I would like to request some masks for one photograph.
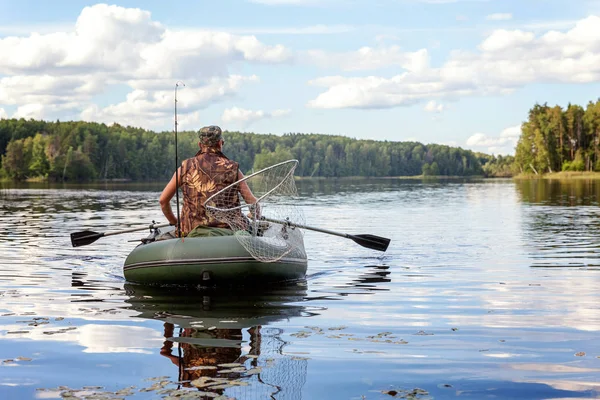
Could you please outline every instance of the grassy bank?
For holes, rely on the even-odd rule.
[[[600,179],[600,172],[592,172],[586,171],[582,172],[578,171],[560,171],[562,172],[548,173],[540,175],[536,175],[532,173],[515,175],[515,179],[539,179],[562,180],[570,180],[583,179],[587,180],[592,179]]]

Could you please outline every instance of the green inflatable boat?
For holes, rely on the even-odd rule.
[[[306,254],[303,246],[296,246],[276,261],[265,262],[253,257],[236,236],[216,236],[212,237],[201,237],[177,238],[153,241],[140,244],[129,254],[124,263],[124,276],[127,281],[146,284],[157,284],[198,285],[205,286],[250,284],[297,280],[305,277],[307,266]],[[273,246],[275,251],[277,244],[266,243],[260,238],[244,238],[248,240],[261,240],[261,246]]]

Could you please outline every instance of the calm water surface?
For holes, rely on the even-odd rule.
[[[591,181],[557,182],[477,181],[435,182],[382,180],[367,182],[298,182],[307,224],[344,233],[369,233],[393,239],[385,255],[361,247],[349,240],[310,231],[304,236],[309,257],[308,278],[294,285],[264,289],[210,290],[156,290],[123,281],[122,262],[146,232],[109,236],[85,247],[71,248],[69,233],[86,229],[105,233],[164,221],[157,201],[162,185],[50,187],[40,186],[0,186],[0,399],[58,398],[115,399],[204,398],[275,399],[373,399],[406,398],[541,399],[600,398],[600,307],[598,291],[600,280],[600,183]]]

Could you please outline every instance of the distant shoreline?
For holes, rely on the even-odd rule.
[[[541,179],[550,180],[563,180],[600,179],[600,172],[578,171],[560,171],[562,172],[548,173],[538,175],[531,173],[519,174],[515,176],[497,177],[486,177],[481,175],[461,176],[444,176],[446,175],[430,176],[419,175],[413,176],[390,176],[374,177],[356,176],[334,177],[314,177],[296,176],[294,180],[301,181],[320,181],[337,180],[341,181],[352,180],[392,180],[396,179],[413,180],[445,180],[468,179],[503,179],[526,180],[537,180]],[[79,184],[83,183],[92,184],[129,184],[160,183],[164,181],[138,181],[124,179],[94,180],[83,182],[70,182],[50,181],[39,177],[24,180],[23,183],[70,183]],[[0,182],[5,183],[10,183],[15,181],[0,178]],[[165,185],[168,182],[164,180]]]
[[[516,175],[513,179],[523,180],[534,179],[557,180],[567,180],[590,179],[600,179],[600,172],[578,171],[560,171],[562,172],[547,173],[539,175],[536,175],[532,173],[522,174]]]
[[[386,180],[398,179],[413,180],[429,180],[433,179],[444,180],[467,179],[498,179],[498,177],[488,178],[481,175],[457,176],[448,176],[444,175],[432,176],[416,175],[418,176],[387,176],[375,177],[355,176],[333,177],[314,177],[296,176],[294,180],[301,181],[312,181],[341,180]],[[162,181],[137,181],[126,179],[98,179],[80,182],[62,181],[51,181],[47,179],[37,177],[23,180],[22,183],[55,183],[94,184],[110,183],[111,184],[119,183],[128,184],[151,183],[164,182]],[[10,179],[4,179],[0,178],[0,182],[7,183],[16,182]],[[164,180],[165,184],[169,181]],[[505,179],[510,177],[501,177]]]

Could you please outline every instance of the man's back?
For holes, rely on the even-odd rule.
[[[180,182],[183,194],[183,206],[181,218],[181,230],[183,235],[187,235],[194,228],[199,225],[214,227],[229,228],[226,223],[213,219],[206,215],[204,203],[209,197],[237,181],[239,164],[230,160],[218,149],[208,148],[193,157],[182,162]],[[230,196],[225,196],[230,203],[218,206],[230,208],[239,206],[239,198],[236,191]]]

